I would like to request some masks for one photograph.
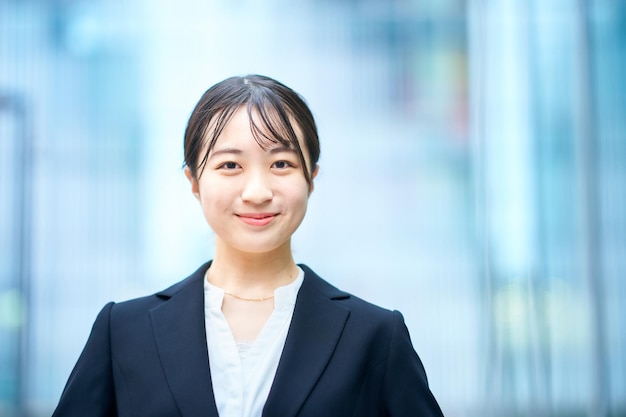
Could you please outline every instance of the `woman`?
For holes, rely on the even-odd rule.
[[[319,144],[314,118],[302,98],[292,90],[271,78],[256,75],[226,79],[207,90],[192,113],[185,134],[185,173],[217,240],[214,258],[184,280],[159,293],[126,302],[106,305],[97,317],[91,335],[69,379],[54,416],[158,416],[285,417],[442,416],[441,410],[429,389],[424,369],[412,346],[401,314],[379,308],[331,286],[306,266],[295,264],[291,250],[291,237],[303,219],[318,170]]]

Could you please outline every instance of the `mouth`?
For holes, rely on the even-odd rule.
[[[273,221],[278,214],[274,213],[240,213],[235,215],[245,223],[249,225],[256,226],[263,226],[268,224]]]

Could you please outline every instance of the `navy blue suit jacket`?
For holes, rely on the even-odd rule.
[[[263,412],[263,417],[364,417],[373,416],[416,417],[441,417],[442,413],[428,386],[425,372],[421,362],[413,348],[401,314],[377,307],[331,286],[303,264],[305,279],[299,292],[291,324],[275,378]],[[208,262],[186,279],[155,295],[116,304],[108,303],[98,315],[87,343],[69,378],[53,417],[83,417],[100,416],[137,417],[218,417],[213,394],[205,332],[203,278]]]

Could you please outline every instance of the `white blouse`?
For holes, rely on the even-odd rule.
[[[220,417],[261,417],[280,359],[295,306],[297,295],[304,278],[304,273],[299,267],[299,274],[293,283],[274,289],[274,309],[257,338],[251,343],[236,343],[227,321],[221,310],[224,293],[223,289],[217,287],[204,280],[205,320],[210,369],[215,400]]]

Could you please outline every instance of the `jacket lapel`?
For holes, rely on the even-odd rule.
[[[305,279],[299,292],[291,324],[273,384],[263,411],[263,416],[295,416],[316,384],[332,355],[339,340],[350,311],[332,300],[346,298],[347,294],[340,291],[324,281],[306,266],[300,265],[305,272]]]
[[[154,336],[164,372],[174,398],[183,417],[195,417],[218,416],[213,393],[209,367],[204,318],[204,303],[203,276],[209,264],[205,264],[186,280],[158,294],[162,298],[167,299],[164,303],[150,311]]]

